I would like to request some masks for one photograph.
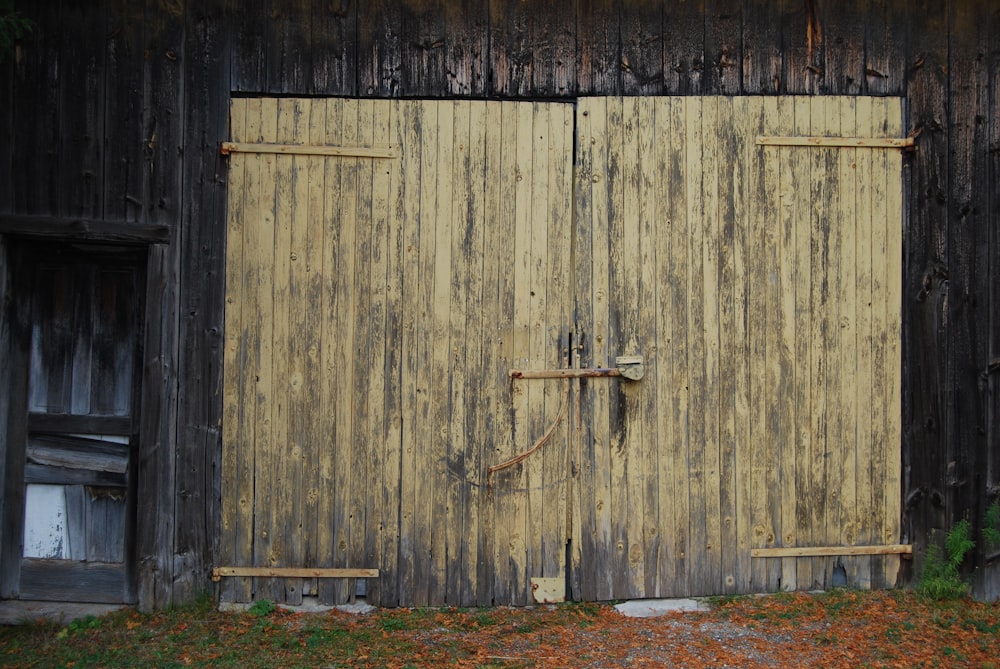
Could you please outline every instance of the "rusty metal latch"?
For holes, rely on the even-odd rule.
[[[637,381],[643,378],[644,373],[643,356],[620,356],[615,359],[615,367],[607,368],[574,368],[542,370],[511,370],[509,376],[513,379],[582,378],[609,377],[620,377],[628,380]]]

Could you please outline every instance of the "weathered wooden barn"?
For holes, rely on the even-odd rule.
[[[225,601],[345,602],[360,594],[382,606],[527,604],[534,598],[612,599],[910,583],[928,546],[964,517],[979,529],[1000,484],[1000,4],[993,1],[765,0],[245,0],[53,0],[13,5],[32,25],[0,62],[0,597],[170,605],[210,589]],[[996,550],[978,539],[965,568],[983,598],[1000,593]]]

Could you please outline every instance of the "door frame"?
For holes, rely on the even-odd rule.
[[[135,603],[137,591],[137,544],[139,431],[143,380],[144,328],[148,264],[147,249],[141,246],[85,242],[38,240],[16,237],[0,237],[0,300],[4,306],[0,318],[0,354],[6,361],[0,382],[7,391],[6,402],[0,406],[0,474],[0,533],[5,539],[0,550],[0,599],[20,599],[24,525],[26,442],[29,433],[28,390],[30,371],[30,345],[33,317],[31,313],[34,290],[26,270],[37,260],[57,254],[63,255],[69,263],[92,262],[95,266],[130,268],[135,271],[135,295],[134,350],[130,399],[128,464],[126,474],[126,500],[123,557],[124,582],[120,598],[116,595],[100,600],[109,603]],[[105,572],[98,569],[97,578],[103,578]],[[65,582],[71,583],[71,576],[64,575]],[[27,302],[29,308],[18,308]]]

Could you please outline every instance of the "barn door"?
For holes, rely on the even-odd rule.
[[[638,383],[591,381],[583,388],[583,426],[577,594],[587,599],[605,599],[894,584],[898,557],[838,556],[836,548],[891,545],[899,541],[900,463],[901,156],[896,142],[870,142],[870,138],[899,138],[901,128],[900,102],[891,98],[591,98],[579,102],[576,277],[579,329],[586,365],[603,366],[619,354],[644,355],[646,377]],[[832,548],[831,557],[753,557],[752,550],[776,548]],[[863,142],[807,139],[816,137],[865,138]]]
[[[569,464],[565,432],[551,441],[544,455],[489,474],[488,468],[532,446],[564,408],[563,386],[555,380],[513,385],[509,370],[559,367],[566,355],[571,301],[572,105],[511,102],[236,99],[231,108],[232,146],[227,262],[222,494],[223,554],[225,600],[261,598],[298,603],[304,595],[339,604],[364,591],[369,602],[389,605],[529,603],[529,578],[565,574]],[[367,569],[377,570],[378,577],[354,580]]]
[[[30,599],[114,603],[134,602],[131,548],[134,501],[132,461],[142,265],[134,252],[110,253],[106,250],[24,245],[12,245],[13,342],[14,348],[7,462],[3,596]]]

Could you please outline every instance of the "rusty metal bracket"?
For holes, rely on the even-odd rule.
[[[572,368],[541,370],[511,370],[509,374],[511,379],[591,378],[608,377],[619,377],[629,380],[639,380],[644,376],[643,356],[620,356],[615,359],[616,367],[610,368]]]

